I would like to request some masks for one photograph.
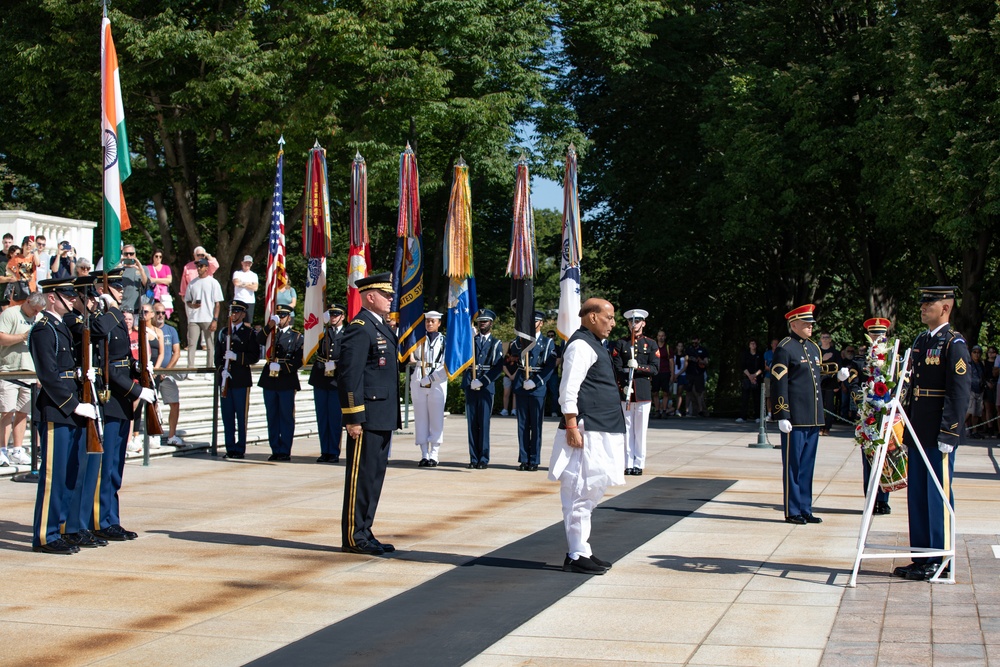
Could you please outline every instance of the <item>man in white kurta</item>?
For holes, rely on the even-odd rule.
[[[415,443],[421,451],[420,467],[437,467],[439,458],[439,449],[443,439],[444,414],[447,391],[447,373],[444,367],[444,358],[445,336],[439,332],[442,315],[439,311],[430,311],[425,314],[426,337],[423,343],[412,352],[411,360],[415,365],[410,378],[411,395],[414,409]]]
[[[624,484],[624,448],[625,426],[611,357],[602,344],[614,327],[614,308],[609,302],[599,299],[588,299],[581,310],[581,328],[568,340],[563,357],[563,373],[559,395],[564,418],[556,435],[549,467],[549,479],[561,482],[561,497],[568,548],[562,570],[584,574],[603,574],[611,567],[611,563],[595,557],[589,544],[592,512],[603,496],[607,486]]]

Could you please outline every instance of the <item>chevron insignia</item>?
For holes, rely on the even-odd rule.
[[[955,366],[955,373],[958,375],[964,375],[967,371],[967,367],[966,363],[963,359],[959,359]]]
[[[788,371],[787,367],[783,364],[777,364],[772,367],[772,374],[775,379],[780,380],[786,375]]]

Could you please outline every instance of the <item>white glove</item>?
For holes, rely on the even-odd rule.
[[[92,368],[87,370],[86,379],[92,383],[96,381],[96,369]]]
[[[524,390],[528,391],[532,391],[536,386],[535,381],[528,379],[524,381],[522,386]]]
[[[79,403],[74,410],[73,413],[79,416],[89,419],[97,419],[97,410],[94,405],[87,403]]]
[[[790,420],[783,419],[778,421],[778,426],[780,431],[787,434],[792,431],[792,425]]]
[[[153,389],[149,388],[144,388],[140,390],[139,400],[143,401],[147,403],[153,403],[155,400],[155,393]]]
[[[636,359],[630,359],[627,364],[628,368],[635,369],[639,366]]]
[[[330,372],[335,370],[336,368],[336,361],[328,361],[326,362],[325,363],[325,372]]]
[[[479,390],[483,387],[483,383],[477,378],[471,381],[469,389],[474,390]]]
[[[952,445],[941,442],[938,442],[938,447],[940,452],[946,454],[950,453],[954,451],[954,446]]]
[[[277,327],[280,322],[280,318],[276,315],[272,315],[270,319],[270,323],[271,322]]]
[[[329,311],[324,311],[322,316],[322,320],[324,325],[329,324],[330,320],[330,316]]]
[[[229,378],[233,377],[232,374],[231,375],[229,371],[222,371],[222,383],[224,384],[227,382],[229,382]]]
[[[236,361],[238,355],[234,352],[230,350],[225,353],[224,358],[225,359],[233,361]]]
[[[850,372],[849,367],[843,367],[838,371],[837,376],[838,381],[845,381],[849,378]]]
[[[269,370],[272,372],[279,372],[281,368],[281,365],[277,362],[273,362],[269,363]]]
[[[117,305],[114,300],[112,296],[108,294],[99,294],[99,300],[103,309],[107,310]]]
[[[424,388],[429,388],[431,385],[431,381],[430,377],[425,377],[420,380],[419,385],[420,386]]]
[[[154,364],[150,361],[146,363],[148,364],[146,369],[149,375],[151,376],[155,374],[154,369]]]

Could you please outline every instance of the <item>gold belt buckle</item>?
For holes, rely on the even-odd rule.
[[[97,392],[98,399],[101,404],[105,404],[109,401],[111,393],[110,390],[104,389],[106,390],[101,390]]]
[[[269,376],[273,378],[279,376],[280,374],[280,370],[270,370],[269,372]]]

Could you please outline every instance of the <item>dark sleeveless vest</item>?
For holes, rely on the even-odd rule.
[[[585,429],[592,432],[625,433],[625,422],[622,410],[612,361],[609,353],[593,333],[582,327],[568,341],[567,346],[578,339],[587,343],[597,353],[597,360],[589,369],[581,386],[577,403],[579,412],[578,418],[583,419]]]

